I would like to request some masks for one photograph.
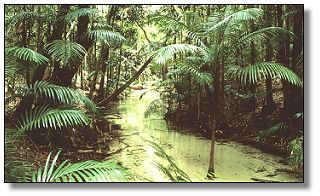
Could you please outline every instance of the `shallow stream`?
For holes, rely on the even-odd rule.
[[[209,181],[205,178],[207,172],[209,160],[210,146],[211,141],[203,137],[196,135],[187,129],[179,129],[175,126],[171,126],[164,120],[158,117],[147,119],[144,116],[144,111],[151,102],[160,97],[157,92],[150,91],[145,94],[142,99],[138,99],[145,90],[133,90],[130,96],[118,104],[113,112],[120,115],[122,118],[110,120],[117,124],[121,124],[120,136],[110,144],[110,152],[116,152],[107,159],[118,163],[128,168],[130,172],[137,176],[135,181],[155,181],[159,182],[168,181],[168,178],[154,165],[155,161],[161,162],[162,160],[155,155],[155,151],[146,140],[150,140],[157,143],[164,149],[167,154],[172,156],[179,167],[189,175],[192,181]],[[252,147],[231,141],[229,142],[221,142],[217,141],[215,149],[215,170],[217,178],[210,181],[223,182],[249,182],[260,181],[295,182],[302,181],[301,175],[291,174],[282,171],[290,169],[287,165],[283,164],[282,158],[274,155],[264,153],[259,150]]]

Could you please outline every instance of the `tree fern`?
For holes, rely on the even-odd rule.
[[[32,129],[39,128],[53,128],[55,129],[65,127],[80,125],[89,125],[90,119],[82,110],[76,109],[53,109],[48,107],[44,105],[44,106],[32,108],[31,110],[25,112],[25,114],[22,114],[20,119],[17,120],[16,126],[19,132],[22,133]]]
[[[81,45],[75,42],[73,42],[65,40],[56,40],[46,46],[49,54],[57,61],[62,65],[69,65],[73,63],[77,63],[81,62],[86,52],[85,48]]]
[[[45,163],[44,168],[39,167],[38,171],[34,172],[30,181],[35,182],[122,182],[127,180],[128,173],[121,167],[111,162],[100,162],[92,160],[84,161],[86,162],[74,163],[72,164],[67,161],[62,162],[57,168],[55,168],[61,149],[54,158],[50,165],[51,152],[48,156]]]
[[[93,16],[97,14],[97,9],[91,8],[81,8],[79,9],[78,9],[74,11],[69,13],[65,16],[65,20],[68,22],[71,22],[77,20],[79,17],[84,16]]]
[[[238,79],[240,80],[241,84],[246,85],[250,84],[254,84],[261,80],[261,79],[265,79],[267,77],[278,77],[282,80],[286,81],[294,85],[298,86],[302,86],[302,80],[292,71],[286,67],[285,68],[282,64],[270,62],[261,62],[263,63],[259,63],[241,68],[240,68],[231,75],[233,75]]]
[[[5,55],[8,56],[12,55],[12,56],[21,60],[34,62],[40,64],[44,64],[48,62],[49,60],[48,58],[41,54],[35,51],[28,48],[20,47],[11,47],[5,49]]]
[[[37,81],[33,84],[28,85],[26,89],[25,90],[25,95],[33,95],[45,97],[50,99],[56,101],[70,105],[77,103],[82,103],[89,109],[93,112],[96,112],[96,105],[88,98],[84,95],[83,95],[79,92],[73,89],[52,84],[49,83],[45,81]]]

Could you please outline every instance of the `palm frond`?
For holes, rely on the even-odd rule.
[[[175,54],[185,55],[188,53],[198,54],[203,56],[207,55],[207,51],[204,49],[195,45],[187,44],[174,44],[158,49],[155,53],[156,57],[155,58],[157,64],[161,64],[161,65],[165,64],[168,60],[174,59]]]
[[[22,47],[11,47],[5,49],[5,55],[12,56],[22,60],[27,61],[34,62],[40,64],[44,64],[48,62],[49,60],[48,58],[41,54],[31,49]]]
[[[77,91],[71,88],[51,84],[45,81],[37,81],[33,84],[31,84],[26,87],[25,91],[25,95],[36,95],[48,98],[54,101],[57,101],[70,105],[82,103],[89,109],[93,112],[96,112],[96,106],[89,98]]]
[[[73,63],[77,63],[81,62],[86,52],[85,48],[81,45],[75,42],[73,42],[65,40],[56,40],[46,46],[49,54],[57,61],[61,63],[60,64],[64,65],[68,65]]]
[[[284,122],[279,122],[281,123],[278,123],[267,129],[260,132],[258,137],[260,138],[258,139],[261,139],[272,136],[279,133],[280,132],[284,132],[288,130],[288,124]]]
[[[116,45],[120,45],[121,44],[126,40],[120,33],[100,29],[98,30],[92,30],[87,33],[87,36],[91,39],[95,41],[105,41],[110,44]]]
[[[206,33],[211,33],[219,29],[227,26],[229,22],[233,22],[233,23],[237,22],[254,20],[262,16],[263,14],[263,10],[259,8],[247,8],[249,9],[241,10],[223,18],[223,19],[218,22],[217,21],[219,20],[214,21],[217,23],[210,21],[209,23],[205,23],[207,29]],[[215,17],[216,20],[219,17]]]
[[[74,163],[72,164],[67,161],[62,162],[57,168],[55,168],[61,149],[54,158],[50,165],[51,153],[48,156],[44,168],[39,167],[38,171],[34,172],[30,181],[35,182],[123,182],[127,180],[127,176],[128,174],[125,169],[114,163],[110,162],[100,162],[92,160],[84,161],[86,162]]]
[[[206,85],[211,86],[212,84],[212,78],[211,74],[208,73],[200,70],[200,69],[184,62],[183,63],[179,63],[177,64],[177,68],[169,71],[167,74],[168,76],[182,74],[190,74],[192,78],[200,84],[202,85]]]
[[[260,29],[250,33],[244,35],[239,38],[237,45],[239,48],[239,45],[248,45],[252,44],[252,42],[256,44],[263,44],[267,41],[276,37],[281,37],[281,35],[287,35],[290,37],[295,37],[295,35],[290,31],[281,27],[268,27],[266,28]]]
[[[278,77],[282,80],[286,81],[296,86],[302,86],[303,83],[301,79],[292,71],[286,67],[281,64],[277,63],[269,62],[261,62],[263,63],[258,63],[253,65],[247,66],[239,69],[233,74],[236,78],[240,80],[241,84],[245,85],[257,83],[259,80],[264,79],[267,77]]]
[[[144,117],[147,118],[154,114],[158,114],[163,116],[166,112],[166,111],[163,101],[161,99],[157,99],[153,101],[152,101],[148,106],[144,113]]]
[[[65,20],[68,22],[71,22],[77,20],[79,17],[84,16],[93,16],[97,14],[97,9],[91,8],[81,8],[79,9],[78,9],[74,11],[69,13],[65,16]]]
[[[41,18],[45,18],[43,14],[37,12],[29,11],[24,11],[22,12],[21,12],[13,16],[9,19],[10,24],[15,25],[19,23],[23,23],[21,22],[29,20],[37,21],[37,19]]]
[[[54,129],[79,125],[86,125],[90,123],[90,118],[86,115],[84,111],[77,109],[53,109],[48,107],[44,105],[44,106],[32,108],[30,111],[26,111],[25,114],[22,114],[20,119],[17,120],[16,126],[19,132],[23,133],[32,129],[37,128],[54,128]]]

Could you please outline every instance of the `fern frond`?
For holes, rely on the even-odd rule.
[[[90,160],[83,162],[71,164],[66,161],[62,162],[56,169],[55,167],[56,163],[61,150],[60,150],[54,158],[50,165],[51,152],[46,159],[46,163],[43,169],[39,167],[38,171],[33,173],[32,178],[28,180],[35,182],[123,182],[127,180],[128,173],[121,167],[111,162],[101,162]]]
[[[55,129],[65,127],[80,125],[86,125],[90,122],[90,118],[81,110],[77,109],[53,109],[48,107],[44,105],[44,106],[32,108],[29,112],[27,110],[25,114],[21,115],[21,119],[19,119],[16,125],[17,128],[20,133],[23,133],[29,130],[36,128],[53,128]]]
[[[9,56],[11,55],[17,58],[25,61],[29,61],[34,62],[40,64],[44,64],[48,62],[49,60],[48,58],[41,54],[35,51],[28,48],[20,47],[11,47],[5,49],[5,53],[6,57],[7,55]]]
[[[245,85],[257,83],[259,80],[264,79],[267,77],[278,77],[282,80],[286,81],[291,84],[297,86],[302,86],[302,80],[292,71],[286,67],[281,64],[277,63],[269,62],[261,62],[263,63],[259,63],[241,68],[237,70],[234,74],[235,77],[240,80],[241,84]]]
[[[81,45],[75,42],[73,42],[65,40],[56,40],[46,46],[49,54],[57,61],[58,61],[63,65],[68,65],[73,63],[77,63],[81,62],[86,52],[85,48]]]
[[[65,16],[65,20],[68,22],[71,22],[77,20],[79,17],[84,16],[92,16],[97,15],[97,9],[91,8],[81,8],[79,9],[78,9],[74,11],[69,13]]]
[[[110,44],[118,45],[123,43],[126,39],[119,33],[100,29],[98,30],[92,30],[87,33],[87,36],[91,39],[95,41],[105,41]]]
[[[25,91],[25,95],[37,95],[48,98],[52,100],[71,105],[78,103],[82,103],[89,109],[93,112],[96,112],[96,106],[89,98],[77,91],[73,89],[66,87],[51,84],[45,81],[36,81],[34,84],[28,85]]]

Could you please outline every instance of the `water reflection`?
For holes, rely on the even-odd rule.
[[[120,123],[122,127],[120,141],[114,141],[111,145],[111,149],[116,149],[126,147],[123,151],[108,158],[116,162],[121,162],[124,166],[129,168],[132,173],[142,176],[153,181],[169,181],[154,165],[155,161],[162,161],[154,154],[154,150],[146,140],[154,141],[160,145],[166,152],[174,158],[179,167],[187,173],[193,181],[206,181],[205,178],[208,166],[210,149],[210,140],[192,134],[186,130],[171,129],[167,122],[158,116],[154,116],[150,119],[144,118],[144,112],[149,104],[154,100],[159,98],[159,93],[151,91],[145,94],[143,98],[139,99],[140,95],[145,91],[133,91],[131,96],[127,99],[120,103],[116,109],[121,115],[123,119],[115,120],[117,124]],[[278,174],[271,177],[266,176],[276,173],[276,169],[288,167],[279,163],[281,158],[268,154],[263,153],[258,150],[235,142],[223,143],[217,142],[215,151],[216,157],[215,159],[216,171],[218,178],[213,181],[253,181],[252,178],[267,179],[278,181],[300,181],[303,179],[284,173]],[[136,181],[146,181],[141,178]]]

